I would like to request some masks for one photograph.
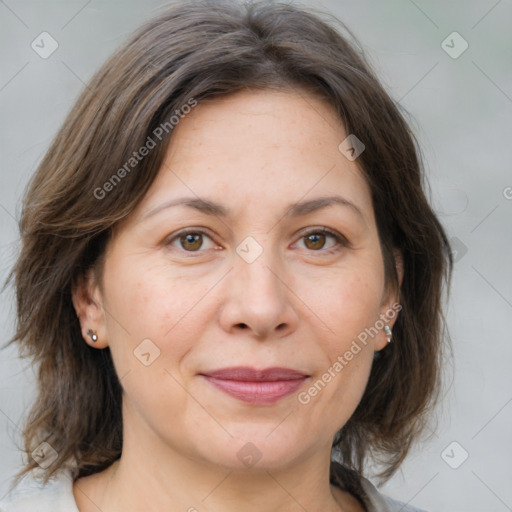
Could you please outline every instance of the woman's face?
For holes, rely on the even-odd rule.
[[[178,123],[159,175],[132,215],[118,227],[107,249],[101,286],[90,285],[91,301],[74,301],[84,329],[96,328],[99,339],[94,347],[110,347],[123,390],[123,419],[127,438],[135,439],[142,446],[229,468],[257,465],[267,468],[282,467],[329,450],[334,435],[353,413],[365,389],[375,351],[387,346],[382,324],[397,298],[385,290],[383,262],[369,189],[355,162],[339,146],[347,136],[330,106],[311,95],[290,92],[250,91],[200,104]],[[366,330],[376,326],[381,328],[373,338]],[[241,367],[252,371],[214,371]]]

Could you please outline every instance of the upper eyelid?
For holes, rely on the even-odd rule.
[[[344,235],[343,235],[335,230],[328,228],[324,226],[316,226],[318,227],[303,228],[305,229],[299,231],[299,233],[300,237],[307,236],[307,235],[317,233],[321,233],[341,238],[345,238]]]

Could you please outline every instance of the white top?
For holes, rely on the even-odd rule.
[[[44,485],[33,478],[33,474],[28,473],[6,498],[0,502],[0,512],[79,512],[74,497],[72,489],[73,482],[70,470],[60,470]],[[366,479],[362,477],[361,482],[371,504],[367,512],[426,512],[397,501],[383,495]]]

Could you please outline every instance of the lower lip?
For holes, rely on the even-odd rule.
[[[253,382],[226,380],[208,376],[204,376],[208,381],[217,388],[233,397],[252,404],[269,404],[274,403],[296,391],[305,381],[306,377],[298,379],[278,381],[265,381]]]

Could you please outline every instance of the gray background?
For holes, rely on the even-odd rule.
[[[438,411],[438,424],[429,441],[413,451],[400,472],[383,488],[386,493],[428,510],[457,512],[480,511],[493,512],[512,511],[512,379],[511,375],[512,281],[512,159],[511,120],[512,112],[512,47],[511,40],[512,4],[511,0],[431,1],[412,0],[372,1],[311,1],[304,3],[334,13],[355,32],[393,98],[406,108],[423,147],[432,189],[431,200],[457,250],[452,295],[446,309],[454,353],[453,362],[448,366],[444,405]],[[157,13],[162,1],[44,1],[0,0],[0,109],[1,129],[0,192],[1,280],[5,279],[18,249],[17,223],[23,189],[75,99],[95,70],[141,21]],[[27,361],[20,361],[14,349],[0,351],[0,498],[7,490],[8,480],[20,464],[19,428],[34,396],[34,373]],[[14,323],[13,293],[11,287],[1,294],[2,345],[12,334]],[[30,46],[42,31],[48,31],[60,46],[48,59],[42,59]],[[445,52],[458,53],[463,47],[463,41],[448,35],[456,30],[470,46],[456,59]]]

